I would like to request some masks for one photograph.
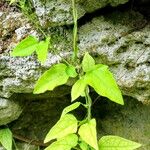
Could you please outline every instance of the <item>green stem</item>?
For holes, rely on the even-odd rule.
[[[73,34],[73,52],[74,50],[73,57],[73,61],[76,61],[77,59],[78,50],[77,41],[77,32],[78,28],[77,19],[78,18],[77,15],[77,10],[75,4],[75,0],[72,0],[72,5],[73,11],[72,9],[73,13],[73,19],[74,23]]]
[[[87,120],[90,121],[91,119],[91,113],[92,101],[88,91],[88,86],[85,91],[85,95],[87,108]]]

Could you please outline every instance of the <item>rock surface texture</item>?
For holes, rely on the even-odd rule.
[[[42,0],[32,0],[34,7],[36,11],[35,11],[42,25],[49,26],[56,26],[69,24],[73,23],[72,12],[72,5],[70,2],[70,0],[50,0],[52,1],[47,0],[43,2]],[[78,18],[80,18],[86,14],[92,12],[96,10],[104,7],[108,5],[115,6],[128,2],[128,0],[107,0],[102,0],[104,1],[98,0],[78,0],[76,1],[78,12]]]
[[[112,102],[108,103],[108,109],[106,110],[105,101],[102,105],[102,109],[97,107],[102,104],[94,106],[95,113],[93,114],[99,119],[98,123],[98,127],[102,134],[115,134],[134,140],[135,135],[133,134],[137,133],[135,140],[147,145],[140,150],[146,150],[150,149],[149,141],[150,137],[149,128],[150,130],[150,117],[148,116],[150,108],[150,23],[143,15],[138,12],[128,10],[120,11],[113,8],[112,13],[95,14],[91,17],[87,19],[85,15],[105,7],[106,6],[115,7],[121,4],[128,2],[128,0],[77,0],[79,24],[78,31],[79,37],[78,41],[79,45],[79,54],[81,58],[86,51],[90,52],[98,63],[102,63],[108,65],[110,69],[113,73],[120,88],[127,101],[125,107],[115,106]],[[72,53],[72,25],[73,21],[72,16],[72,6],[69,0],[47,0],[44,2],[41,0],[31,0],[32,4],[40,24],[44,26],[45,30],[51,34],[51,41],[52,47],[49,51],[48,58],[44,65],[38,62],[35,53],[31,56],[22,58],[18,57],[15,58],[10,56],[11,51],[16,45],[20,41],[29,35],[33,35],[40,39],[41,35],[35,27],[22,13],[15,9],[0,9],[0,125],[4,125],[9,124],[13,131],[33,139],[42,140],[49,129],[57,120],[64,106],[68,105],[70,102],[70,81],[67,85],[57,88],[53,91],[45,93],[41,95],[33,95],[32,93],[35,84],[37,80],[44,71],[63,59],[68,59]],[[140,0],[138,5],[141,5],[149,2]],[[37,148],[31,146],[30,149],[33,150]],[[100,114],[104,114],[107,112],[102,118]],[[27,146],[26,144],[21,146],[22,148]]]

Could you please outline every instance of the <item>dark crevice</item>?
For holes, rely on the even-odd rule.
[[[118,7],[107,6],[103,8],[101,8],[91,13],[86,13],[83,17],[78,20],[78,25],[81,26],[87,23],[88,21],[89,23],[92,19],[101,15],[106,15],[110,14],[115,11],[125,12],[126,11],[137,11],[141,13],[145,18],[147,20],[149,20],[150,16],[150,0],[145,0],[145,3],[144,0],[131,0],[125,4],[117,6]]]

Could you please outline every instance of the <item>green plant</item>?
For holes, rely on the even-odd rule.
[[[64,109],[61,116],[59,121],[52,128],[47,135],[44,141],[46,143],[54,139],[58,140],[52,144],[44,150],[69,150],[73,148],[77,149],[79,147],[83,150],[89,149],[102,150],[109,149],[113,150],[117,149],[120,150],[124,147],[125,150],[132,150],[141,146],[142,145],[116,136],[106,136],[99,140],[99,142],[97,141],[96,122],[95,118],[92,118],[91,113],[91,109],[92,101],[90,95],[90,86],[99,94],[103,96],[107,97],[111,100],[119,104],[123,105],[123,99],[120,91],[117,85],[113,76],[106,65],[99,64],[95,64],[94,59],[87,53],[86,53],[81,64],[81,68],[76,71],[76,67],[66,64],[61,63],[53,66],[41,76],[36,85],[34,90],[34,94],[43,93],[48,90],[52,90],[57,86],[65,84],[69,78],[79,78],[72,87],[71,94],[71,102],[75,101],[79,96],[85,97],[85,103],[76,102],[69,106]],[[72,110],[77,109],[82,104],[87,110],[87,114],[84,120],[78,121],[74,115],[70,113]]]
[[[44,150],[70,150],[73,148],[75,149],[88,150],[133,150],[140,147],[142,145],[117,136],[106,136],[102,137],[99,141],[97,141],[96,120],[95,118],[92,118],[91,112],[92,100],[90,96],[90,89],[93,88],[99,95],[104,96],[108,98],[112,101],[119,104],[123,105],[124,104],[121,92],[118,87],[114,78],[111,72],[109,71],[108,66],[101,64],[96,64],[95,61],[90,54],[86,52],[81,63],[77,64],[78,60],[77,31],[77,12],[74,0],[72,0],[74,24],[73,35],[73,50],[74,48],[73,57],[73,64],[65,63],[60,63],[53,66],[42,75],[37,82],[34,89],[34,94],[43,93],[48,90],[50,91],[57,87],[61,85],[66,84],[69,78],[75,78],[77,79],[71,90],[71,102],[73,102],[81,96],[85,98],[85,103],[76,102],[65,108],[64,109],[59,120],[52,128],[47,135],[44,141],[46,143],[54,139],[57,140]],[[26,56],[30,55],[34,52],[36,52],[40,62],[45,62],[48,51],[49,44],[50,38],[48,37],[43,41],[39,42],[35,37],[29,36],[20,43],[12,52],[12,56]],[[81,105],[83,105],[87,111],[87,113],[84,120],[78,121],[74,115],[70,113],[72,110],[76,109]]]

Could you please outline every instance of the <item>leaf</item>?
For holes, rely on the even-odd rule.
[[[70,65],[68,67],[67,65],[66,72],[70,78],[71,77],[74,78],[78,75],[74,66]]]
[[[88,144],[83,141],[80,143],[79,144],[79,145],[81,149],[82,150],[89,150]]]
[[[78,136],[74,134],[70,134],[68,135],[65,137],[64,137],[57,141],[52,143],[50,146],[45,149],[46,150],[71,150],[71,148],[75,147],[77,145],[78,141]]]
[[[86,53],[85,53],[82,63],[82,67],[84,72],[87,72],[91,70],[95,65],[95,60],[90,56],[88,52]]]
[[[102,137],[99,141],[99,149],[102,150],[133,150],[138,148],[141,147],[141,144],[125,139],[117,136],[106,136]]]
[[[86,82],[85,84],[84,78],[82,78],[78,80],[77,81],[72,87],[71,92],[71,100],[72,102],[78,98],[78,97],[82,95],[86,87]]]
[[[16,46],[11,54],[11,56],[28,56],[32,54],[36,49],[37,43],[38,45],[38,41],[35,37],[31,36],[29,36],[23,40]]]
[[[38,60],[42,63],[44,63],[46,60],[48,52],[48,50],[50,42],[50,38],[48,36],[45,41],[40,41],[36,48],[36,52],[38,56]]]
[[[57,64],[52,67],[41,76],[37,82],[35,86],[34,91],[33,93],[36,94],[43,93],[48,90],[52,90],[56,87],[60,85],[62,85],[66,83],[69,77],[66,73],[66,71],[65,71],[67,66],[64,64],[60,64],[62,63],[58,64]]]
[[[78,102],[71,104],[71,105],[65,108],[64,109],[62,113],[61,118],[69,112],[79,107],[81,103],[79,102]]]
[[[3,129],[1,129],[0,132],[0,142],[5,149],[8,150],[12,150],[12,135],[11,131],[7,128]]]
[[[46,143],[53,139],[56,139],[64,137],[69,134],[74,133],[76,133],[77,129],[77,120],[74,116],[70,114],[67,114],[64,116],[54,125],[46,136],[45,141],[44,139],[44,143]]]
[[[118,87],[114,78],[111,72],[109,71],[107,66],[103,65],[96,65],[95,69],[94,69],[91,71],[87,73],[86,73],[85,77],[86,83],[90,85],[92,87],[93,87],[96,92],[100,95],[104,96],[117,103],[123,105],[124,103],[121,92]]]
[[[80,132],[78,132],[82,140],[84,141],[92,147],[96,149],[97,150],[98,150],[97,138],[96,131],[96,123],[95,119],[90,120],[88,123],[86,123],[80,126],[79,131]]]

